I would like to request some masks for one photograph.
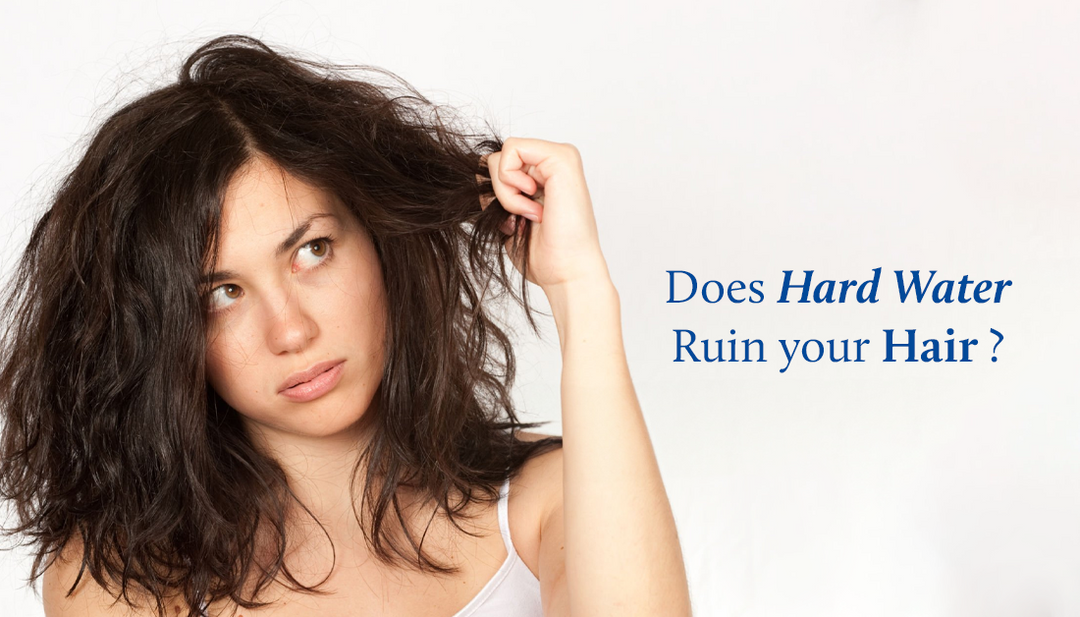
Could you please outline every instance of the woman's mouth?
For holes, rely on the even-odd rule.
[[[307,402],[319,398],[332,390],[337,384],[342,376],[344,360],[336,360],[318,364],[307,370],[292,375],[285,383],[287,387],[282,388],[278,393],[296,402]]]

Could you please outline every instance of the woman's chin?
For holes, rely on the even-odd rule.
[[[374,416],[368,408],[355,408],[356,400],[343,396],[336,405],[318,404],[293,405],[286,413],[275,414],[269,417],[258,417],[242,414],[244,426],[249,435],[255,440],[273,448],[275,444],[298,444],[312,440],[323,441],[341,439],[346,443],[355,445],[366,432]],[[325,397],[318,402],[330,403],[335,397]]]

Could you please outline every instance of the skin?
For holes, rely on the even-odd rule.
[[[229,186],[224,209],[225,226],[218,267],[236,273],[214,290],[224,310],[214,318],[206,367],[211,384],[243,417],[248,431],[281,462],[298,496],[325,527],[326,533],[298,518],[299,541],[290,561],[302,583],[324,582],[327,595],[313,596],[278,590],[272,607],[243,615],[373,614],[448,617],[466,604],[496,572],[506,556],[493,507],[480,511],[471,529],[487,535],[470,539],[436,517],[424,545],[435,557],[463,568],[452,580],[388,569],[368,555],[348,491],[355,454],[367,436],[366,418],[381,376],[386,312],[384,289],[371,240],[324,194],[258,159]],[[515,549],[540,582],[545,615],[690,615],[689,592],[674,520],[630,376],[622,341],[619,300],[602,254],[580,155],[572,145],[512,137],[488,161],[497,198],[510,213],[505,230],[522,229],[518,216],[533,219],[528,279],[546,293],[557,325],[563,360],[561,391],[564,448],[531,459],[511,486],[509,517]],[[70,555],[46,572],[43,593],[47,615],[126,615],[135,614],[94,585],[82,585],[72,597],[63,595],[78,570],[78,555]],[[341,383],[329,394],[304,404],[281,399],[277,387],[292,373],[327,359],[346,359]],[[274,249],[300,222],[317,213],[338,213],[341,223],[319,218],[289,253],[276,258]],[[420,534],[432,511],[429,504],[410,504],[406,521]],[[329,233],[335,238],[328,252],[309,242]]]

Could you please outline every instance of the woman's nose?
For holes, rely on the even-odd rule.
[[[276,354],[297,352],[306,348],[319,332],[318,326],[310,313],[306,309],[311,307],[310,302],[296,286],[289,285],[269,306],[267,341],[268,347]]]

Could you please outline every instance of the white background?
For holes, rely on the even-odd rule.
[[[238,31],[339,62],[376,64],[401,75],[435,100],[461,106],[510,134],[572,142],[582,151],[607,260],[620,293],[629,360],[679,526],[697,616],[866,615],[1080,615],[1080,426],[1076,322],[1080,176],[1080,5],[1065,1],[789,0],[689,4],[552,2],[420,3],[362,2],[190,2],[175,5],[149,3],[19,3],[6,8],[1,33],[0,197],[3,271],[7,273],[58,178],[81,152],[82,138],[116,106],[172,78],[184,56],[211,36]],[[938,270],[938,277],[1013,280],[999,304],[899,304],[893,270]],[[559,432],[557,337],[549,319],[543,341],[521,341],[518,397],[529,418],[555,420],[549,432]],[[865,280],[876,266],[883,269],[879,304],[776,305],[783,270],[814,269],[816,277]],[[881,363],[883,328],[942,338],[946,327],[980,341],[971,364]],[[700,338],[762,338],[767,363],[674,364],[675,328],[693,329]],[[763,280],[765,303],[667,304],[667,269],[725,282]],[[871,339],[866,363],[795,362],[784,374],[780,339]],[[0,554],[0,614],[41,615],[40,602],[20,581],[30,564],[18,552]],[[1006,335],[991,364],[992,327]]]

